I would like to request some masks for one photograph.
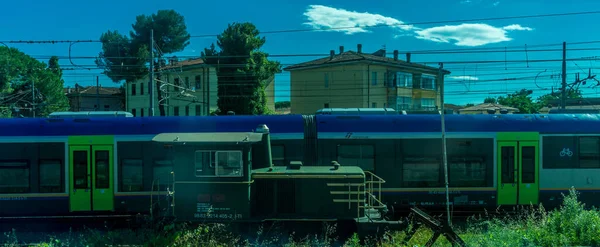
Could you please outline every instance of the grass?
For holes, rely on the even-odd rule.
[[[578,200],[578,193],[572,187],[569,194],[565,196],[561,207],[549,212],[542,207],[530,207],[526,208],[516,215],[498,218],[485,215],[469,219],[467,226],[457,231],[468,246],[600,246],[600,212],[595,208],[588,208]],[[376,242],[367,240],[362,245],[356,235],[346,240],[337,239],[333,234],[335,227],[327,227],[325,233],[320,236],[309,236],[301,238],[293,235],[288,236],[268,234],[268,230],[260,229],[254,237],[250,240],[232,234],[224,224],[201,225],[193,228],[184,225],[164,224],[145,228],[141,230],[123,230],[104,232],[89,230],[84,233],[70,233],[65,236],[50,238],[44,243],[32,246],[54,247],[63,246],[118,246],[123,243],[129,246],[285,246],[293,247],[298,246],[346,246],[350,247],[367,246],[374,246]],[[401,243],[406,235],[405,231],[391,233],[389,238],[382,241],[379,246],[423,246],[432,235],[431,231],[423,227],[419,229],[409,242],[405,244]],[[18,239],[18,232],[5,233],[5,240],[6,246],[24,246]],[[434,246],[452,246],[442,235]]]

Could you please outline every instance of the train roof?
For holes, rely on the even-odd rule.
[[[22,118],[0,119],[0,136],[55,136],[78,135],[144,135],[164,133],[203,132],[252,132],[261,124],[266,124],[272,133],[304,133],[303,117],[299,115],[277,115],[275,116],[200,116],[178,117],[146,117],[138,118],[119,117],[111,118],[103,117],[55,118]]]
[[[600,114],[498,114],[494,115],[484,114],[475,114],[471,115],[462,114],[458,115],[445,115],[446,132],[497,132],[528,131],[544,133],[569,133],[600,132]],[[331,116],[323,115],[317,116],[317,129],[319,133],[328,132],[441,132],[441,116],[436,114],[420,114],[415,115],[369,116]]]
[[[304,116],[300,115],[239,116],[144,117],[140,118],[120,117],[109,118],[105,117],[49,118],[22,118],[0,119],[0,136],[55,136],[78,135],[144,135],[164,133],[217,132],[251,132],[261,124],[266,124],[272,133],[304,133]],[[494,132],[531,131],[545,133],[600,133],[600,114],[518,114],[490,115],[486,114],[468,115],[445,115],[447,132]],[[418,114],[416,115],[373,115],[355,116],[315,115],[318,133],[335,132],[441,132],[440,115],[434,114]]]

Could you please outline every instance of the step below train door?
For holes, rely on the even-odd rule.
[[[506,133],[499,133],[497,137],[497,173],[497,201],[498,205],[526,205],[539,203],[539,133],[531,132],[510,132]]]
[[[113,157],[114,138],[111,136],[73,136],[69,138],[69,203],[71,212],[96,211],[114,211],[114,180],[113,176],[114,172]]]

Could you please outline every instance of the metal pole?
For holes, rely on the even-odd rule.
[[[566,61],[566,42],[563,42],[563,51],[562,70],[562,81],[561,100],[561,108],[564,110],[566,106]]]
[[[452,226],[450,214],[449,199],[449,186],[448,179],[447,156],[446,140],[445,119],[444,95],[444,82],[443,77],[444,77],[442,69],[443,69],[443,63],[440,63],[438,77],[440,88],[441,113],[441,122],[442,144],[442,156],[444,168],[445,183],[446,197],[446,206],[448,226]]]
[[[96,106],[96,110],[97,112],[100,106],[99,105],[99,76],[96,76],[96,97],[97,105],[96,103],[97,108]]]
[[[31,107],[32,111],[32,117],[35,118],[35,84],[33,78],[32,80],[32,109]]]
[[[154,84],[154,36],[153,29],[151,29],[150,42],[150,51],[151,55],[150,70],[150,80],[148,84],[149,88],[149,91],[148,89],[150,99],[149,100],[149,109],[148,116],[154,116],[154,92],[153,94]]]

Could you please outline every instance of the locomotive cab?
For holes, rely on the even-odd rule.
[[[248,218],[250,201],[249,195],[252,182],[249,177],[251,166],[251,148],[253,143],[259,143],[262,139],[263,134],[250,132],[224,132],[219,133],[166,133],[157,135],[152,141],[164,143],[171,148],[173,163],[172,184],[172,204],[163,209],[164,214],[186,221],[228,221]]]

